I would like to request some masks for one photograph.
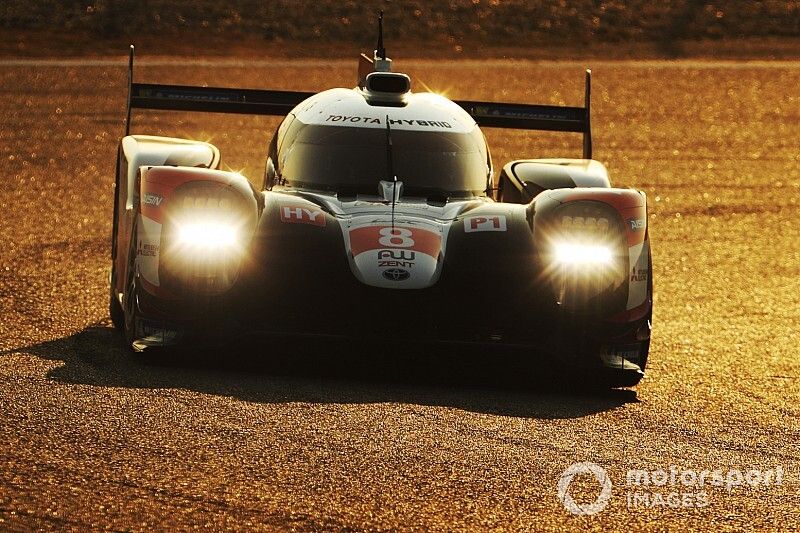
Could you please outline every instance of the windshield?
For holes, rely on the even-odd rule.
[[[363,128],[304,124],[296,119],[292,125],[295,135],[288,134],[279,155],[281,177],[287,186],[349,194],[377,194],[379,180],[392,180],[387,165],[387,131],[382,128]],[[479,129],[475,127],[470,133],[461,133],[392,129],[391,134],[393,170],[399,181],[403,182],[404,196],[444,195],[452,197],[483,195],[487,185],[488,168],[485,142]]]

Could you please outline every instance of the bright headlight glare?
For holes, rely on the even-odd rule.
[[[562,265],[579,265],[602,264],[608,264],[612,262],[613,257],[609,247],[601,245],[593,245],[569,243],[560,243],[555,245],[554,250],[555,260]]]
[[[230,224],[215,222],[200,222],[198,223],[190,223],[180,224],[177,229],[178,243],[185,246],[197,249],[210,249],[231,248],[237,245],[238,241],[238,231],[236,227]]]

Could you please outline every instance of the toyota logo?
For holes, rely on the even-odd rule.
[[[406,280],[410,277],[410,273],[406,270],[398,268],[393,268],[382,271],[382,276],[388,280],[397,282]]]

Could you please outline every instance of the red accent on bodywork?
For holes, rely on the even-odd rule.
[[[622,218],[626,228],[628,246],[634,246],[644,242],[646,233],[647,221],[646,198],[640,193],[633,190],[602,191],[598,189],[567,191],[559,200],[564,203],[579,201],[593,201],[605,203],[616,209]]]
[[[215,182],[225,185],[233,184],[233,175],[229,172],[211,169],[188,167],[150,167],[142,170],[140,189],[140,202],[142,215],[163,224],[163,214],[168,203],[169,197],[178,186],[190,181],[204,181]],[[149,195],[153,195],[162,198],[158,205],[145,202]]]
[[[605,203],[615,208],[620,212],[627,209],[645,206],[645,199],[639,192],[632,190],[614,190],[610,191],[596,188],[590,189],[581,189],[565,191],[563,195],[558,198],[560,202],[587,201],[597,201]]]
[[[326,219],[325,214],[321,209],[305,205],[281,205],[279,209],[281,221],[285,223],[292,223],[307,224],[322,227],[326,226]]]
[[[629,310],[624,311],[607,319],[608,322],[619,323],[629,323],[645,317],[650,311],[652,305],[649,295],[645,302],[639,306]]]
[[[434,258],[438,258],[441,248],[441,235],[428,230],[395,225],[394,230],[397,235],[397,243],[402,244],[403,239],[399,233],[410,232],[409,238],[414,242],[406,246],[398,245],[389,245],[381,243],[381,239],[388,237],[379,232],[387,229],[391,230],[392,226],[387,225],[356,228],[350,231],[350,240],[351,250],[354,257],[366,251],[377,249],[404,249],[426,254]]]

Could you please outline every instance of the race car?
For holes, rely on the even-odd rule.
[[[410,76],[394,71],[380,39],[372,58],[361,55],[357,86],[316,93],[133,83],[133,48],[131,46],[126,134],[119,144],[113,221],[110,316],[133,351],[276,335],[335,339],[372,338],[487,347],[514,347],[528,356],[584,373],[609,387],[635,386],[644,374],[650,343],[653,287],[646,198],[641,191],[612,187],[605,166],[591,158],[590,97],[591,72],[586,70],[584,107],[454,101],[430,92],[412,92]],[[130,134],[131,109],[147,109],[275,115],[285,116],[269,142],[264,176],[257,180],[219,169],[220,152],[209,142]],[[505,164],[497,177],[481,127],[577,132],[583,134],[583,158],[518,159]]]

